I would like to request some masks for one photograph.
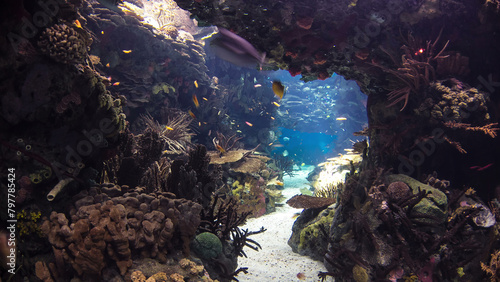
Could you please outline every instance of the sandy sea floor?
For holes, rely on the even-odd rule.
[[[306,256],[302,256],[293,252],[287,242],[291,235],[292,226],[294,222],[294,214],[303,210],[295,209],[285,204],[281,207],[277,207],[276,212],[257,218],[249,219],[242,229],[248,229],[250,231],[258,231],[263,225],[268,231],[248,237],[259,243],[263,248],[257,252],[247,247],[243,248],[248,257],[239,257],[238,260],[239,267],[248,267],[249,274],[240,273],[236,278],[240,281],[277,281],[281,282],[302,281],[320,281],[317,275],[319,271],[326,271],[322,262],[313,260]],[[307,182],[306,178],[311,168],[306,168],[295,173],[294,177],[284,176],[284,187],[283,194],[287,199],[297,194],[300,194],[300,188],[307,187]],[[296,276],[301,272],[306,276],[301,280]],[[330,277],[327,281],[334,281]]]

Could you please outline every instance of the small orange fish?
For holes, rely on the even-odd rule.
[[[283,186],[284,186],[284,183],[280,181],[276,181],[276,185]]]
[[[74,21],[75,26],[79,28],[82,28],[81,24],[78,19]]]
[[[208,99],[204,97],[202,97],[203,100],[208,101]]]
[[[274,120],[275,120],[275,118],[271,116],[271,119]]]
[[[192,111],[190,110],[188,110],[188,114],[194,119],[196,119],[196,117]]]
[[[121,82],[116,82],[112,84],[114,86],[118,86],[120,83]]]
[[[278,102],[273,102],[273,103],[275,106],[280,107],[280,104],[276,103]]]
[[[132,50],[122,50],[123,53],[128,54],[132,52]]]
[[[110,63],[108,63],[107,62],[106,67],[110,67]]]
[[[247,121],[245,121],[246,124],[251,127],[253,126],[253,124]]]
[[[192,101],[193,99],[194,104],[196,107],[197,109],[199,106],[199,102],[197,97],[194,93],[192,96]]]
[[[226,152],[224,148],[219,145],[216,145],[216,149],[222,153],[225,153]]]
[[[199,87],[197,81],[195,79],[194,84],[197,89]]]
[[[172,127],[166,126],[164,127],[168,130],[174,130]]]
[[[300,280],[305,280],[306,279],[306,275],[304,273],[300,272],[297,274],[297,278]]]

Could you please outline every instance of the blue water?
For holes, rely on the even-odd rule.
[[[287,155],[294,160],[295,163],[300,165],[301,163],[310,164],[316,164],[323,161],[326,155],[331,155],[335,146],[335,142],[338,136],[321,133],[310,133],[279,127],[282,134],[279,139],[280,144],[284,147],[275,148],[270,154],[278,154]]]
[[[351,148],[353,143],[364,139],[353,136],[354,132],[362,130],[367,125],[366,108],[366,95],[362,94],[355,82],[346,80],[342,77],[335,74],[331,77],[323,81],[302,82],[299,76],[293,77],[286,71],[278,71],[268,74],[269,81],[280,80],[287,89],[284,98],[280,101],[279,114],[275,123],[280,134],[278,141],[283,147],[274,148],[271,154],[284,154],[293,160],[295,164],[318,164],[327,158],[335,156],[346,148]]]

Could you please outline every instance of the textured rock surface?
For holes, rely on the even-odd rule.
[[[111,262],[115,262],[122,275],[126,273],[128,269],[132,264],[132,252],[142,257],[155,258],[165,263],[167,253],[182,249],[184,253],[189,254],[189,243],[194,236],[200,221],[200,215],[202,207],[198,204],[184,199],[175,199],[171,193],[163,193],[143,194],[136,192],[130,192],[112,198],[92,187],[90,195],[80,194],[81,199],[76,202],[76,206],[71,212],[71,222],[61,213],[52,212],[50,218],[45,220],[42,226],[42,230],[48,237],[49,241],[55,248],[63,250],[65,262],[71,264],[78,274],[85,277],[100,275],[102,270]]]
[[[425,191],[428,193],[426,197],[416,204],[411,213],[415,221],[422,223],[426,223],[438,225],[446,223],[448,208],[447,204],[448,200],[445,194],[436,188],[422,183],[406,175],[400,174],[396,175],[389,175],[386,179],[390,182],[400,181],[406,183],[411,189],[413,194],[416,194],[421,191]]]

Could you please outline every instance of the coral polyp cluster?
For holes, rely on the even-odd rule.
[[[59,62],[70,64],[73,63],[82,63],[88,58],[88,49],[93,40],[84,32],[78,32],[72,27],[65,24],[57,24],[46,29],[42,34],[38,44],[43,52],[48,55],[53,59]]]

